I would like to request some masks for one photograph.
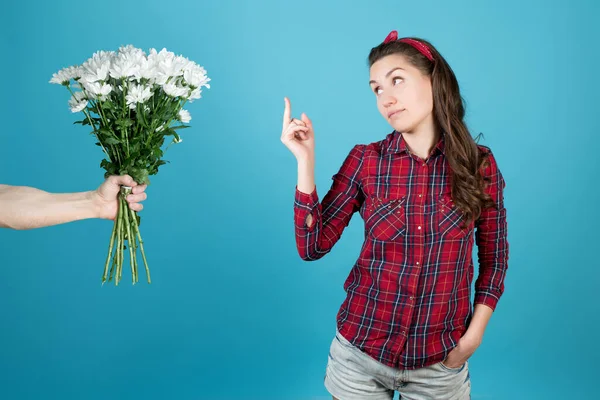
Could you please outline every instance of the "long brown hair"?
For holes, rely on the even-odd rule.
[[[456,205],[463,213],[465,226],[478,219],[483,208],[492,207],[496,204],[485,191],[485,181],[481,173],[483,167],[487,161],[487,152],[480,150],[475,140],[471,135],[464,121],[465,110],[464,101],[460,93],[459,84],[451,67],[432,44],[422,38],[412,38],[424,44],[430,49],[433,58],[432,62],[411,45],[400,41],[393,41],[381,44],[371,49],[368,59],[370,67],[377,61],[386,56],[394,54],[400,54],[425,75],[430,77],[432,83],[434,120],[437,128],[443,133],[445,142],[445,154],[451,170],[450,178],[452,199]]]

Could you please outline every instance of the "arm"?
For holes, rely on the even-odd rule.
[[[121,185],[133,186],[133,192],[127,199],[131,208],[136,211],[142,210],[142,205],[136,202],[142,201],[146,198],[145,185],[137,185],[130,176],[111,176],[96,190],[87,192],[59,194],[49,193],[35,188],[19,186],[0,185],[0,227],[21,230],[38,228],[66,223],[74,221],[92,218],[114,219],[117,211],[117,196]]]
[[[364,150],[364,146],[355,146],[346,159],[341,169],[333,178],[333,185],[320,204],[318,198],[314,181],[315,139],[312,121],[303,112],[301,120],[291,118],[291,104],[286,97],[283,119],[281,140],[295,156],[298,164],[298,182],[296,186],[294,208],[295,237],[298,253],[303,260],[315,260],[320,258],[330,251],[341,235],[343,230],[348,224],[353,213],[359,209],[362,202],[362,192],[360,188],[359,172],[361,167]]]
[[[483,304],[476,304],[474,308],[474,312],[471,321],[467,330],[461,339],[467,341],[472,344],[472,347],[477,348],[481,344],[485,330],[490,319],[493,313],[493,309]]]
[[[360,209],[363,199],[359,175],[363,158],[364,146],[358,144],[351,151],[345,160],[340,170],[333,177],[333,185],[320,203],[315,185],[313,168],[299,165],[299,182],[296,192],[294,206],[294,216],[297,250],[303,260],[310,261],[319,259],[329,252],[340,238],[345,228],[349,223],[353,214]],[[301,190],[301,184],[306,181],[313,183],[307,187],[311,192],[306,193]]]
[[[507,268],[508,252],[506,210],[504,206],[503,191],[505,186],[505,182],[493,156],[491,152],[487,155],[489,161],[482,174],[490,180],[486,190],[497,206],[484,209],[477,222],[476,239],[478,248],[479,270],[479,275],[475,285],[474,313],[467,331],[464,336],[477,347],[481,342],[487,325],[504,290],[504,280]]]
[[[501,173],[491,152],[488,154],[489,160],[483,175],[489,178],[489,186],[485,189],[497,206],[484,209],[477,222],[476,241],[478,247],[479,275],[475,285],[475,305],[482,304],[494,310],[504,290],[504,281],[508,265],[507,221],[503,195],[505,183]]]
[[[483,172],[490,182],[486,190],[494,201],[497,207],[485,208],[477,222],[476,239],[478,248],[479,270],[479,275],[475,285],[475,298],[474,312],[467,330],[461,338],[456,348],[451,351],[443,363],[450,368],[456,368],[463,364],[476,350],[482,342],[485,330],[498,302],[504,290],[504,280],[507,268],[508,251],[506,213],[503,200],[503,193],[505,182],[490,151],[489,156],[489,162]]]

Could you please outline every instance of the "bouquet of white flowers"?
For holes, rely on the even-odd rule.
[[[167,162],[161,158],[170,145],[182,141],[177,131],[189,127],[190,113],[182,108],[185,104],[201,97],[202,86],[209,88],[209,79],[204,68],[182,56],[178,56],[164,49],[159,52],[151,48],[148,54],[130,45],[119,48],[118,52],[99,51],[81,65],[65,68],[54,74],[50,82],[65,86],[71,94],[69,105],[72,113],[83,112],[84,118],[75,124],[90,125],[93,134],[106,157],[99,165],[106,171],[105,176],[129,174],[138,184],[148,184],[150,175],[157,174],[158,168]],[[151,279],[139,227],[140,219],[136,212],[130,209],[125,199],[132,189],[128,187],[122,187],[117,217],[114,222],[108,253],[102,278],[102,283],[114,278],[116,286],[121,281],[125,246],[128,243],[133,284],[138,283],[138,265],[136,257],[138,246],[141,252],[149,284]],[[166,136],[173,137],[163,151]]]

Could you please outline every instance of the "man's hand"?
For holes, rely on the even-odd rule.
[[[147,185],[139,185],[128,175],[119,176],[113,175],[106,179],[104,183],[97,189],[91,193],[93,202],[97,211],[97,218],[115,220],[118,208],[118,196],[122,186],[127,186],[132,187],[132,193],[126,197],[131,209],[135,211],[140,211],[144,208],[140,202],[146,200],[147,196],[145,192]]]

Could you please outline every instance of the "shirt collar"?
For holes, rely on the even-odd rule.
[[[405,152],[410,154],[410,152],[402,134],[396,131],[390,133],[383,142],[383,155],[396,154]],[[436,155],[440,153],[445,155],[445,145],[444,134],[442,134],[441,138],[431,152],[429,157]]]

